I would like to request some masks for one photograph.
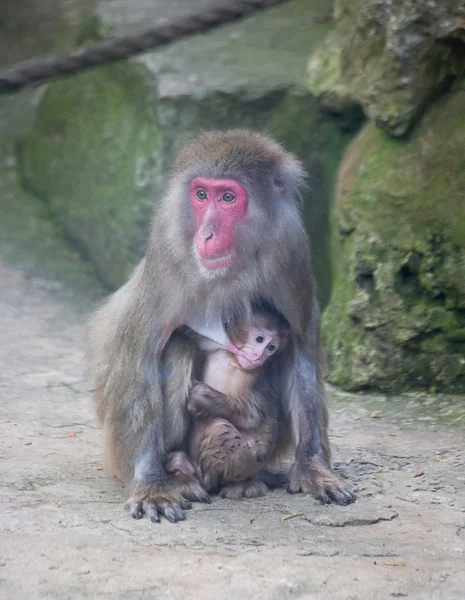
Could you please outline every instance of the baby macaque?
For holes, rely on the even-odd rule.
[[[286,345],[289,334],[288,325],[278,313],[260,309],[254,312],[250,323],[242,325],[237,332],[229,331],[227,338],[223,332],[210,330],[207,334],[211,337],[200,344],[205,354],[200,382],[194,382],[189,395],[187,409],[194,418],[188,441],[189,456],[182,452],[169,453],[165,467],[167,471],[191,475],[195,473],[206,491],[220,490],[220,495],[227,498],[252,497],[263,495],[268,490],[264,483],[254,479],[274,450],[278,433],[279,399],[270,382],[273,366],[272,358]],[[216,345],[212,348],[212,338],[224,347]]]

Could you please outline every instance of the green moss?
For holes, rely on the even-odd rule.
[[[338,117],[322,116],[317,102],[312,94],[287,94],[271,113],[264,127],[289,150],[297,155],[303,162],[309,174],[308,181],[308,189],[304,195],[303,220],[312,242],[312,255],[315,274],[318,284],[319,299],[322,306],[326,306],[331,292],[331,256],[329,226],[329,212],[338,166],[346,147],[353,135],[353,130],[340,130]]]
[[[403,136],[417,123],[424,111],[439,94],[447,90],[454,78],[463,76],[465,69],[465,48],[462,29],[457,17],[462,7],[462,0],[450,0],[446,2],[425,2],[421,0],[404,0],[400,2],[381,2],[377,0],[337,0],[335,10],[335,31],[333,35],[334,43],[329,45],[324,56],[319,59],[326,77],[312,77],[312,85],[327,96],[329,91],[344,90],[342,96],[359,102],[367,116],[379,127],[395,136]],[[335,47],[340,48],[338,57]]]
[[[150,76],[142,66],[117,64],[107,68],[86,73],[72,79],[59,81],[49,87],[41,104],[35,125],[21,148],[21,171],[25,185],[44,200],[53,215],[80,249],[97,267],[104,282],[113,287],[122,283],[143,254],[159,178],[161,149],[161,136],[157,118],[156,92]]]
[[[432,385],[444,391],[461,391],[465,385],[465,289],[465,214],[463,196],[465,185],[465,121],[463,114],[464,90],[443,97],[429,112],[408,140],[395,140],[370,125],[365,128],[347,152],[340,173],[337,202],[333,217],[335,263],[333,296],[324,317],[324,330],[330,365],[330,380],[349,389],[371,388],[390,391]]]
[[[346,127],[350,128],[359,125],[364,118],[360,103],[355,97],[348,86],[343,81],[343,54],[340,42],[340,36],[337,31],[332,31],[311,55],[307,69],[307,82],[308,88],[317,99],[323,108],[339,116]]]

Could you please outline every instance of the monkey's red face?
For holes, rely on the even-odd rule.
[[[245,217],[247,210],[248,198],[247,193],[243,186],[235,180],[214,178],[196,177],[190,182],[190,199],[195,220],[196,228],[194,239],[194,246],[201,264],[205,269],[212,270],[223,269],[231,265],[234,260],[236,253],[233,234],[235,225]]]

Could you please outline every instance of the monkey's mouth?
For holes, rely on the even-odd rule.
[[[261,366],[261,362],[260,361],[256,361],[254,362],[250,360],[244,356],[237,356],[237,360],[242,368],[245,370],[253,370]]]
[[[234,254],[235,253],[232,252],[219,256],[208,257],[199,255],[199,259],[203,267],[209,270],[214,270],[223,268],[227,267],[231,265],[234,259]]]

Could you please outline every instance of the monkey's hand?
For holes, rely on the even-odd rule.
[[[169,477],[166,483],[150,484],[133,484],[131,494],[125,505],[131,516],[136,519],[141,519],[145,513],[152,522],[160,522],[160,515],[164,515],[168,521],[174,523],[185,519],[184,510],[192,508],[191,501],[211,503],[210,497],[194,475],[177,474]]]
[[[216,416],[216,411],[214,410],[226,400],[226,397],[206,384],[202,383],[195,383],[191,389],[187,405],[188,410],[195,418],[204,418]]]
[[[320,457],[313,457],[305,464],[297,460],[292,466],[289,475],[289,482],[286,490],[290,493],[310,493],[323,503],[326,504],[333,502],[340,505],[346,505],[356,501],[356,495],[348,488],[343,479],[333,473]]]

